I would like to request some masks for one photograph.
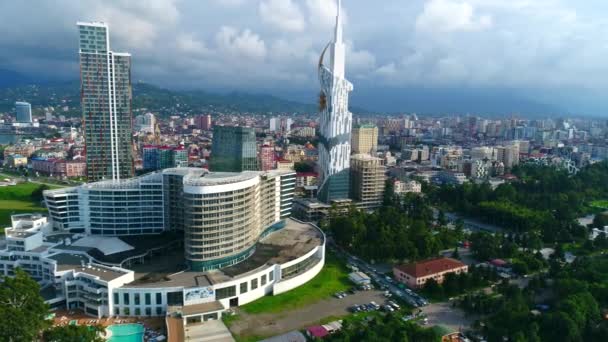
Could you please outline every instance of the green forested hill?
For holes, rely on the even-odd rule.
[[[316,104],[304,104],[267,95],[236,92],[225,94],[216,94],[198,90],[188,91],[174,91],[165,89],[145,83],[140,82],[133,85],[133,109],[145,108],[150,111],[157,112],[164,116],[183,113],[224,112],[255,113],[313,113],[317,111]],[[60,107],[68,107],[67,112],[58,112],[68,116],[79,115],[80,98],[79,93],[79,81],[60,84],[34,85],[0,88],[0,112],[9,112],[13,110],[15,101],[26,101],[31,103],[35,111],[47,106]]]

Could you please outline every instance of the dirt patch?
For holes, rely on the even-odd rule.
[[[359,291],[342,299],[332,298],[323,300],[302,308],[280,313],[266,314],[248,314],[242,311],[237,310],[239,318],[230,324],[229,328],[234,335],[245,336],[275,336],[283,333],[313,325],[326,317],[341,317],[349,314],[348,308],[356,304],[364,304],[373,301],[379,304],[384,303],[386,299],[380,291]]]

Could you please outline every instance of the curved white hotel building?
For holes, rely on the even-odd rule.
[[[12,276],[15,267],[22,267],[43,286],[43,293],[50,305],[78,308],[93,316],[157,316],[176,313],[189,323],[218,318],[225,309],[247,303],[264,296],[285,292],[312,279],[323,267],[325,255],[325,236],[317,227],[289,218],[295,182],[295,173],[274,171],[267,172],[215,173],[193,168],[176,168],[162,171],[127,180],[95,182],[76,187],[44,191],[44,197],[49,211],[50,221],[38,215],[14,215],[12,227],[6,229],[7,243],[0,251],[0,272]]]

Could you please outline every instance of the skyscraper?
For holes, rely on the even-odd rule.
[[[249,127],[231,126],[214,126],[213,132],[212,153],[210,167],[212,171],[236,172],[247,171],[253,171],[258,170],[256,137],[254,129]]]
[[[79,32],[79,45],[81,80],[81,98],[85,138],[87,169],[87,177],[90,182],[104,179],[118,180],[131,177],[134,175],[132,152],[132,129],[131,56],[127,53],[117,53],[110,50],[109,29],[106,23],[94,23],[78,22]]]
[[[16,113],[16,122],[19,123],[32,123],[32,121],[31,104],[26,102],[17,102],[15,103]]]
[[[320,187],[318,193],[318,199],[326,203],[333,199],[348,198],[349,192],[349,171],[350,163],[352,114],[348,109],[348,97],[354,86],[344,78],[345,64],[345,46],[342,39],[342,26],[340,14],[341,1],[338,0],[338,9],[336,18],[335,35],[334,40],[325,47],[320,57],[318,68],[321,90],[319,102],[320,108],[320,142],[319,147]],[[329,49],[331,57],[329,68],[323,64],[325,52]]]

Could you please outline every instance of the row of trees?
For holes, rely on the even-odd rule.
[[[490,342],[503,340],[523,342],[558,341],[572,342],[585,341],[608,341],[608,322],[602,319],[600,308],[608,306],[608,258],[604,257],[589,258],[583,257],[578,259],[572,264],[563,264],[557,257],[551,260],[552,266],[548,275],[553,281],[549,282],[541,277],[532,278],[526,288],[522,290],[516,286],[505,283],[498,286],[498,292],[493,294],[478,293],[464,296],[459,304],[468,313],[489,315],[482,320],[481,330]],[[546,307],[537,306],[539,298],[543,298],[541,303],[546,304]]]
[[[468,183],[455,186],[425,187],[429,196],[436,204],[505,228],[518,233],[537,231],[546,242],[566,241],[585,237],[586,231],[575,222],[575,218],[587,211],[586,202],[608,197],[608,161],[588,166],[573,176],[562,170],[546,166],[521,165],[513,169],[513,173],[519,178],[518,182],[501,184],[495,190],[487,183],[480,184]]]
[[[476,289],[487,286],[491,283],[497,281],[498,277],[493,269],[480,267],[471,267],[468,273],[463,273],[457,274],[453,273],[447,274],[444,278],[443,282],[439,284],[433,279],[426,282],[424,289],[425,294],[434,299],[444,299],[447,297],[452,297],[474,289]]]
[[[453,247],[462,237],[462,231],[449,229],[434,225],[432,211],[428,202],[423,196],[408,194],[402,200],[385,205],[376,212],[368,213],[352,208],[347,215],[330,218],[329,228],[336,242],[340,245],[354,253],[368,259],[378,261],[387,260],[419,259],[437,255],[440,250]]]
[[[471,251],[474,257],[478,260],[488,260],[498,258],[511,259],[512,269],[519,274],[525,274],[543,269],[548,266],[539,251],[542,246],[542,242],[536,233],[528,233],[519,235],[511,234],[491,234],[484,232],[474,232],[469,237],[471,244]]]
[[[434,330],[427,328],[423,328],[416,324],[411,322],[403,322],[398,315],[387,315],[384,317],[376,317],[371,321],[351,319],[344,320],[343,328],[338,332],[325,338],[325,341],[337,342],[374,341],[382,342],[397,341],[406,342],[410,341],[414,342],[436,342],[441,341],[441,335]]]

